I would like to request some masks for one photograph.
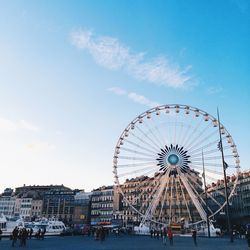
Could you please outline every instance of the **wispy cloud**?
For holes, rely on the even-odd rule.
[[[207,94],[209,95],[213,95],[222,93],[223,89],[221,86],[212,86],[207,89]]]
[[[36,132],[40,130],[41,129],[37,126],[25,120],[21,120],[20,122],[20,126],[25,129],[30,130]]]
[[[144,96],[136,93],[134,92],[128,92],[125,90],[121,88],[117,87],[111,87],[113,88],[109,88],[108,90],[117,95],[121,95],[125,96],[132,101],[136,103],[138,103],[146,106],[151,108],[157,106],[161,105],[160,104],[156,102],[152,101]]]
[[[31,143],[26,145],[26,148],[29,150],[37,152],[41,152],[49,150],[49,151],[56,150],[56,146],[55,145],[48,142],[37,142],[35,143]]]
[[[183,69],[178,64],[170,62],[170,60],[165,56],[160,56],[147,60],[145,57],[145,53],[133,53],[130,48],[123,44],[116,38],[105,36],[95,36],[91,31],[87,30],[88,31],[80,30],[82,31],[71,32],[71,38],[72,44],[78,48],[88,51],[94,59],[96,63],[110,70],[121,70],[127,73],[131,76],[139,80],[143,80],[154,84],[177,88],[186,87],[192,79],[190,72],[191,64]]]
[[[0,130],[7,131],[15,131],[19,129],[23,129],[35,132],[37,132],[41,129],[39,127],[33,124],[32,123],[25,120],[15,121],[13,121],[9,119],[2,117],[0,117]]]
[[[8,119],[4,118],[0,118],[0,130],[9,131],[14,131],[18,128],[17,127],[16,123]]]

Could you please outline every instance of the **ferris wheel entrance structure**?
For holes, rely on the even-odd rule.
[[[115,185],[122,196],[125,212],[124,216],[126,220],[135,221],[141,225],[154,224],[163,225],[184,222],[188,225],[202,223],[223,210],[226,204],[226,196],[224,191],[223,172],[223,167],[226,167],[229,190],[228,196],[230,200],[235,192],[240,168],[240,161],[236,146],[232,137],[221,123],[220,130],[222,138],[220,142],[217,119],[209,114],[197,108],[185,105],[173,104],[158,106],[148,110],[132,120],[124,130],[118,140],[113,159],[113,170]],[[222,144],[225,158],[224,166],[222,166],[221,153]]]

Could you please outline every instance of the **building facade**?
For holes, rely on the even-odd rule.
[[[232,224],[238,227],[250,223],[250,171],[239,173],[237,185],[233,195],[229,203],[229,208],[230,216]],[[210,195],[215,199],[221,204],[225,204],[225,189],[224,180],[219,180],[211,186],[209,190]],[[227,220],[225,211],[225,207],[217,214],[216,214],[214,218],[219,226],[226,228],[226,220]],[[233,177],[227,177],[228,193],[231,193],[233,185],[235,181],[236,177],[232,176]]]
[[[77,193],[76,194],[74,198],[74,206],[73,223],[76,224],[90,224],[91,205],[91,199],[92,193],[90,192],[81,191]]]
[[[43,211],[42,213],[43,217],[49,218],[53,218],[53,217],[63,221],[67,224],[72,223],[73,219],[74,209],[74,197],[76,193],[76,191],[63,186],[59,187],[59,188],[48,191],[45,192],[43,196]]]
[[[99,188],[92,191],[91,206],[91,225],[104,224],[110,224],[112,223],[113,215],[113,201],[114,193],[113,186],[104,186]]]
[[[178,176],[170,176],[171,179],[168,187],[165,187],[164,191],[159,198],[155,207],[151,212],[151,216],[149,219],[156,221],[160,221],[167,224],[176,223],[181,223],[185,222],[188,223],[200,220],[200,216],[182,182],[178,178]],[[139,225],[143,217],[137,212],[138,210],[141,214],[145,215],[149,206],[152,202],[159,186],[159,174],[157,174],[153,177],[143,176],[131,179],[127,179],[125,183],[121,187],[122,191],[124,195],[122,203],[123,219],[125,225],[130,226]],[[190,170],[190,174],[197,184],[197,192],[203,192],[199,186],[202,186],[201,178],[197,172]],[[137,211],[136,211],[130,206],[132,205]]]
[[[9,188],[8,188],[4,190],[4,191],[0,196],[0,214],[4,214],[5,216],[10,217],[14,215],[14,210],[15,206],[16,198],[14,195],[13,190]]]

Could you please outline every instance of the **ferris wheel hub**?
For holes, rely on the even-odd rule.
[[[179,157],[175,154],[171,154],[167,157],[169,158],[167,159],[170,164],[173,165],[177,165],[177,164],[179,161]]]

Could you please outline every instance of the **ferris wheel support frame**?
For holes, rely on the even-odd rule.
[[[119,192],[123,195],[124,199],[133,210],[139,214],[142,219],[140,226],[148,222],[149,221],[161,224],[164,224],[152,218],[158,203],[164,191],[165,185],[167,182],[167,188],[170,181],[171,177],[167,175],[163,178],[160,178],[160,183],[154,188],[159,189],[153,194],[153,198],[150,202],[150,205],[144,213],[139,211],[132,205],[130,201],[126,199],[120,186],[119,178],[123,177],[121,173],[118,178],[117,167],[117,158],[131,160],[148,160],[147,156],[151,157],[151,153],[159,146],[158,144],[163,143],[159,141],[160,132],[156,126],[158,134],[152,134],[151,138],[143,131],[139,128],[138,123],[142,123],[145,118],[150,118],[153,113],[159,115],[161,110],[165,110],[168,114],[171,108],[177,113],[179,113],[181,108],[187,114],[192,111],[196,117],[203,116],[205,121],[209,121],[210,120],[214,127],[218,127],[220,134],[220,140],[222,144],[221,130],[223,129],[226,134],[222,139],[231,140],[228,147],[232,147],[235,159],[236,166],[234,166],[239,174],[240,166],[239,157],[236,146],[230,134],[219,121],[219,115],[217,120],[212,116],[201,110],[190,106],[177,104],[171,104],[167,105],[163,105],[150,109],[138,116],[133,120],[129,124],[122,133],[116,145],[113,163],[114,170],[113,171],[115,178],[115,185],[118,185]],[[208,209],[206,212],[198,199],[202,200],[202,197],[198,195],[194,191],[191,182],[194,183],[194,181],[187,178],[179,168],[178,173],[179,175],[177,180],[184,185],[180,185],[181,192],[183,195],[183,199],[185,203],[190,217],[190,212],[185,195],[182,189],[184,186],[190,197],[202,220],[191,224],[195,224],[206,221],[208,217],[210,219],[225,207],[225,203],[221,204],[214,199],[209,193],[207,195],[219,206],[221,206],[216,212],[208,216]],[[195,156],[193,159],[194,167],[198,168],[200,164],[199,157],[197,157],[200,148],[197,147],[208,138],[204,137],[194,145],[197,138],[203,134],[209,126],[209,124],[199,133],[197,137],[194,137],[192,133],[197,131],[199,124],[197,126],[184,135],[182,139],[185,143],[188,149]],[[131,151],[145,157],[122,158],[118,156],[121,145],[123,145],[123,141],[126,141],[142,150],[136,151],[135,150]],[[128,137],[129,132],[140,141],[137,145],[134,141],[124,140]],[[134,133],[130,130],[136,127],[145,136],[144,138],[133,134]],[[230,195],[226,195],[227,200],[233,196],[236,184],[232,186],[232,191]],[[238,174],[235,176],[235,184],[238,181]],[[201,149],[210,147],[211,142]],[[143,163],[146,165],[145,170],[151,167],[149,166],[151,165]],[[141,169],[136,171],[132,171],[131,173],[139,172],[145,169]],[[174,142],[176,139],[176,129],[174,132]],[[179,139],[184,132],[181,129],[181,134],[179,134]],[[130,153],[131,149],[122,149]],[[224,172],[224,181],[226,186],[226,178]],[[170,212],[172,208],[172,203],[170,203]],[[205,153],[213,153],[211,150]],[[123,174],[128,176],[129,172]],[[170,213],[169,222],[171,219],[171,212]],[[209,168],[210,175],[208,178],[212,176]],[[161,206],[160,216],[162,212],[162,208]],[[211,162],[207,163],[213,166]],[[148,204],[147,200],[144,205]],[[144,142],[144,146],[140,144]],[[224,159],[223,161],[223,169],[224,167]],[[199,182],[195,184],[199,186]],[[155,164],[152,161],[152,166]],[[167,171],[170,172],[170,167]],[[148,127],[150,132],[152,130]],[[145,152],[138,152],[143,150]],[[148,149],[147,146],[151,146]],[[138,163],[134,163],[136,166]],[[163,145],[166,144],[164,141]],[[146,120],[145,123],[147,125]]]

